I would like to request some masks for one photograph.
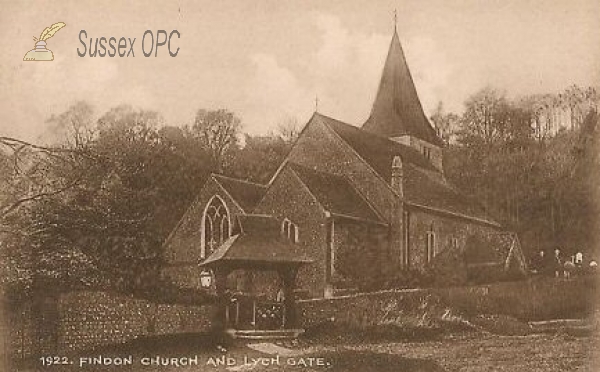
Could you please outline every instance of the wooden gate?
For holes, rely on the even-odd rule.
[[[237,296],[231,298],[226,310],[226,322],[228,328],[243,330],[273,330],[285,328],[285,305],[281,302],[268,301],[262,300],[249,296]]]

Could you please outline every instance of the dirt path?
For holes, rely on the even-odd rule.
[[[327,346],[316,345],[309,348],[297,349],[282,354],[281,364],[264,366],[259,365],[233,368],[217,368],[205,366],[192,370],[213,371],[245,371],[264,372],[287,371],[318,372],[366,372],[371,371],[384,372],[388,371],[433,372],[441,371],[458,372],[564,372],[574,371],[596,372],[600,369],[593,367],[591,361],[600,357],[600,338],[596,336],[576,337],[560,334],[540,334],[525,336],[503,336],[479,334],[459,337],[448,337],[438,341],[390,343],[382,343]],[[297,363],[304,358],[324,358],[325,366],[302,367],[285,365],[289,355]],[[235,351],[235,356],[238,361],[246,355],[244,349]],[[252,356],[269,358],[274,355],[270,352],[266,354]],[[169,369],[164,371],[173,372],[180,369]]]
[[[351,350],[395,354],[410,358],[432,360],[448,371],[472,372],[494,371],[503,372],[533,372],[598,371],[591,365],[592,360],[600,356],[600,339],[596,337],[574,337],[566,335],[547,335],[513,336],[499,336],[489,335],[476,337],[450,338],[436,342],[408,343],[395,343],[346,346]]]

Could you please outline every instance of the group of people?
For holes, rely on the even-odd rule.
[[[553,257],[547,257],[544,250],[541,250],[537,256],[532,260],[531,265],[532,272],[538,274],[552,274],[556,277],[570,278],[574,273],[587,271],[588,270],[592,271],[596,270],[598,263],[594,260],[590,260],[586,267],[584,263],[584,257],[582,252],[578,252],[570,257],[569,259],[564,259],[560,250],[561,249],[555,248]]]

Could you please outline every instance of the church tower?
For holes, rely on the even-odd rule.
[[[435,130],[431,125],[424,112],[415,87],[399,38],[396,28],[395,28],[383,70],[380,83],[370,116],[363,125],[363,129],[415,148],[425,156],[438,170],[442,171],[442,152],[443,142],[437,135]]]

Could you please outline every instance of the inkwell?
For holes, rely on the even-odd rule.
[[[42,33],[39,38],[34,37],[34,41],[36,41],[35,48],[31,50],[24,56],[23,61],[52,61],[54,58],[52,51],[46,48],[46,40],[52,37],[55,33],[66,25],[66,24],[62,22],[58,22],[49,27],[46,27]]]

